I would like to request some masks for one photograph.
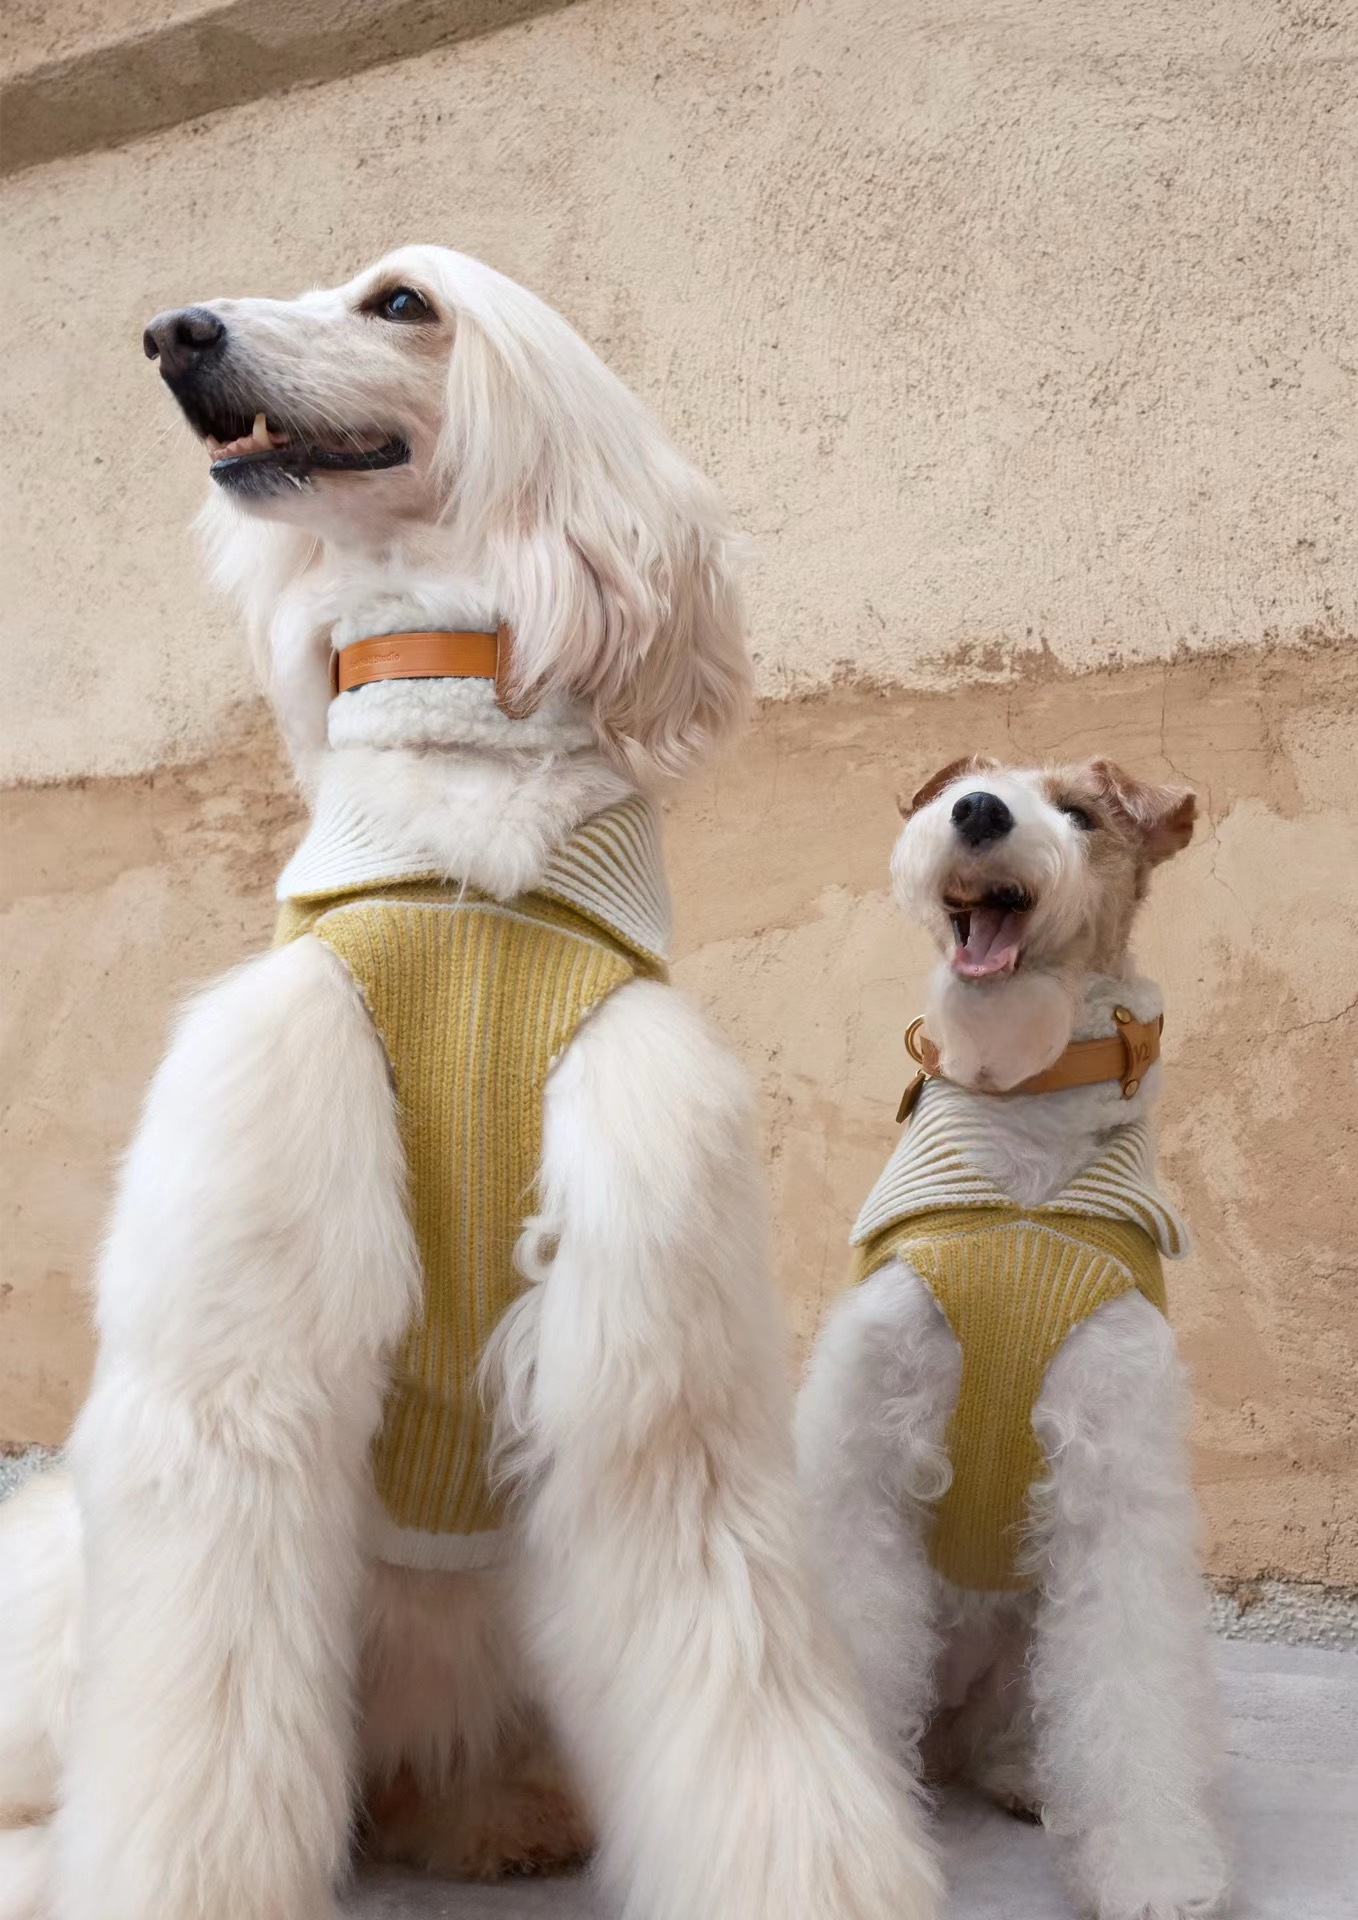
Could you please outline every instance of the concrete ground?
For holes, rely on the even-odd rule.
[[[1313,1648],[1237,1642],[1220,1645],[1222,1684],[1228,1725],[1225,1794],[1235,1854],[1237,1893],[1229,1920],[1353,1920],[1358,1902],[1358,1656]],[[947,1803],[940,1818],[950,1892],[946,1920],[1076,1920],[1076,1910],[1060,1890],[1048,1836],[963,1797]],[[494,1888],[463,1888],[390,1872],[362,1882],[349,1908],[354,1920],[609,1920],[610,1910],[586,1881],[522,1883]]]
[[[1352,1590],[1330,1594],[1282,1586],[1243,1610],[1217,1598],[1216,1615],[1222,1633],[1304,1634],[1318,1644],[1300,1645],[1277,1639],[1222,1638],[1217,1644],[1227,1734],[1224,1797],[1234,1853],[1237,1892],[1227,1920],[1353,1920],[1358,1913],[1358,1623]],[[1056,1878],[1052,1848],[1042,1831],[1018,1824],[977,1801],[960,1797],[945,1804],[940,1820],[950,1894],[945,1920],[1079,1920]],[[611,1920],[609,1908],[587,1881],[519,1882],[494,1888],[462,1887],[390,1871],[363,1879],[349,1903],[350,1920]],[[0,1499],[41,1462],[39,1449],[22,1458],[0,1457]]]

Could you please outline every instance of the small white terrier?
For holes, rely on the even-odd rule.
[[[332,1915],[361,1793],[378,1851],[465,1873],[565,1864],[598,1838],[602,1871],[632,1920],[929,1920],[936,1882],[904,1774],[882,1758],[809,1574],[749,1085],[697,1009],[663,982],[665,895],[639,779],[683,769],[742,718],[749,689],[732,535],[718,497],[562,319],[498,273],[443,249],[395,252],[345,286],[293,300],[219,300],[156,318],[145,343],[211,457],[217,571],[246,611],[313,821],[282,883],[296,937],[209,987],[182,1017],[128,1155],[98,1274],[99,1364],[63,1472],[39,1478],[0,1513],[0,1913],[66,1920],[321,1920]],[[514,1498],[496,1519],[438,1533],[374,1495],[375,1441],[425,1378],[407,1329],[434,1327],[433,1281],[415,1241],[494,1216],[505,1257],[474,1234],[458,1256],[480,1289],[519,1291],[492,1333],[480,1375],[495,1421],[488,1443]],[[456,1041],[461,1105],[421,1143],[373,987],[406,984],[334,937],[370,893],[430,939],[468,925],[582,957],[553,1004],[507,997],[496,959],[478,960],[465,1021],[503,1004],[483,1067]],[[477,1185],[494,1129],[540,1131],[540,1152],[503,1204]],[[529,1100],[494,1050],[573,1007]],[[442,658],[452,631],[495,666],[390,678],[392,658]],[[430,1228],[416,1147],[454,1198]],[[475,1387],[451,1412],[479,1446]],[[467,1512],[495,1515],[494,1489],[470,1484]],[[346,686],[346,653],[380,676]]]
[[[1159,1085],[1160,994],[1129,967],[1127,938],[1152,867],[1189,843],[1195,811],[1192,793],[1146,785],[1105,762],[1024,772],[976,759],[948,765],[914,796],[891,865],[898,903],[933,932],[945,957],[932,977],[926,1015],[906,1039],[922,1070],[901,1106],[914,1117],[854,1228],[859,1281],[831,1311],[812,1358],[799,1407],[799,1459],[826,1573],[888,1747],[923,1772],[965,1780],[1059,1835],[1077,1893],[1098,1920],[1180,1920],[1214,1911],[1225,1889],[1223,1858],[1208,1813],[1214,1718],[1184,1435],[1187,1392],[1163,1309],[1159,1255],[1183,1250],[1182,1227],[1155,1189],[1148,1114]]]

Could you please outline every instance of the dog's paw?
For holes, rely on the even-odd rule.
[[[1210,1822],[1203,1818],[1168,1828],[1162,1821],[1144,1830],[1130,1827],[1081,1835],[1075,1841],[1076,1882],[1087,1892],[1087,1910],[1094,1920],[1211,1920],[1222,1912],[1228,1889],[1228,1869],[1222,1849]]]
[[[593,1840],[588,1826],[570,1793],[559,1785],[545,1782],[519,1782],[503,1784],[482,1796],[483,1803],[468,1820],[445,1869],[467,1879],[492,1880],[511,1875],[555,1874],[580,1867],[592,1852]]]
[[[969,1777],[969,1783],[991,1803],[1017,1820],[1038,1825],[1043,1823],[1043,1799],[1033,1779],[1024,1744],[1017,1738],[1000,1743],[996,1750],[984,1756]]]
[[[1126,1897],[1105,1898],[1090,1905],[1094,1920],[1213,1920],[1223,1912],[1226,1890],[1222,1879],[1215,1877],[1196,1889],[1186,1882],[1183,1891],[1176,1893],[1157,1892],[1144,1898],[1130,1892]]]
[[[408,1774],[368,1798],[364,1851],[374,1859],[413,1865],[438,1876],[491,1882],[504,1877],[568,1872],[582,1865],[593,1849],[593,1835],[573,1795],[550,1767],[507,1778],[462,1782],[440,1792],[423,1791]]]
[[[1039,1825],[1043,1824],[1043,1810],[1040,1801],[1028,1794],[988,1788],[982,1788],[985,1797],[995,1806],[1016,1820],[1026,1824]]]
[[[1191,1896],[1187,1901],[1154,1899],[1149,1903],[1130,1908],[1123,1906],[1099,1909],[1098,1920],[1211,1920],[1222,1912],[1222,1895],[1213,1894],[1201,1900]]]

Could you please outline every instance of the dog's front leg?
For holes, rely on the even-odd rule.
[[[76,1705],[57,1829],[57,1920],[316,1920],[330,1915],[348,1838],[352,1687],[369,1440],[379,1416],[387,1350],[409,1315],[417,1278],[403,1203],[402,1161],[384,1055],[345,973],[320,944],[304,939],[231,975],[191,1007],[155,1080],[125,1170],[99,1278],[100,1351],[94,1387],[71,1444],[88,1571]]]
[[[837,1302],[819,1335],[797,1408],[798,1463],[825,1583],[859,1668],[874,1721],[887,1748],[919,1769],[919,1746],[934,1699],[939,1638],[935,1619],[937,1582],[927,1561],[928,1504],[942,1496],[951,1476],[944,1438],[960,1382],[961,1351],[933,1297],[915,1272],[894,1261]]]
[[[1035,1497],[1031,1560],[1041,1581],[1031,1672],[1046,1823],[1067,1841],[1079,1886],[1098,1920],[1189,1920],[1216,1910],[1225,1889],[1225,1866],[1207,1809],[1215,1729],[1203,1601],[1193,1553],[1196,1523],[1183,1441],[1186,1397],[1170,1331],[1162,1316],[1137,1293],[1104,1305],[1070,1335],[1049,1368],[1033,1421],[1050,1469]]]
[[[745,1079],[689,1004],[667,988],[644,982],[621,989],[584,1027],[550,1081],[545,1115],[540,1283],[505,1324],[495,1362],[502,1432],[521,1477],[530,1634],[556,1718],[579,1766],[600,1827],[602,1865],[630,1915],[655,1920],[920,1920],[933,1911],[935,1878],[905,1786],[872,1741],[859,1693],[822,1617],[807,1566],[792,1459],[784,1339],[770,1278],[764,1202]]]

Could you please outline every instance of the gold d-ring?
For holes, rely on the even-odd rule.
[[[926,1074],[932,1077],[938,1075],[939,1057],[937,1048],[926,1036],[920,1037],[925,1016],[917,1016],[905,1030],[904,1043],[907,1053]]]

